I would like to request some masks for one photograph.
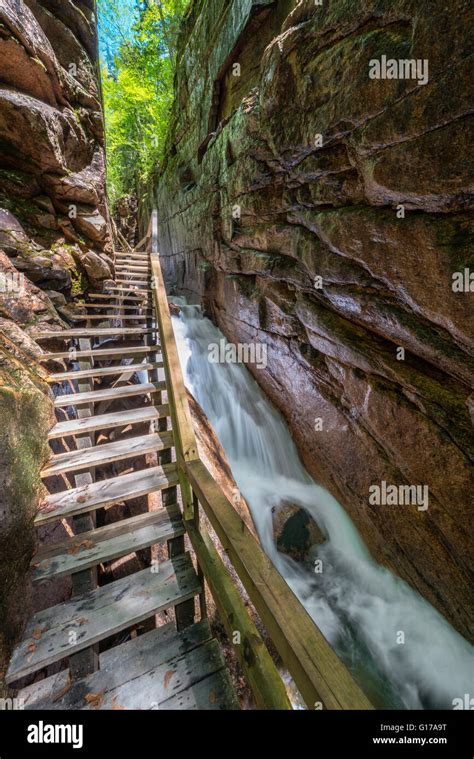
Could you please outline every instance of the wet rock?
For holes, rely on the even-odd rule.
[[[310,517],[306,511],[297,505],[289,503],[284,503],[273,510],[272,517],[274,538],[279,551],[288,555],[296,561],[301,562],[309,562],[312,548],[325,542],[325,537],[314,520]]]
[[[0,79],[4,85],[0,90],[0,205],[13,214],[21,225],[29,240],[45,248],[52,246],[63,236],[69,241],[94,250],[111,249],[110,239],[111,229],[105,189],[104,138],[97,69],[96,36],[93,9],[82,4],[80,9],[72,3],[39,2],[35,0],[6,0],[0,10]],[[82,270],[72,275],[77,278],[87,274]],[[35,269],[31,275],[42,284]],[[60,287],[66,287],[67,274]]]
[[[0,245],[4,251],[10,255],[15,256],[22,253],[25,249],[29,249],[31,245],[29,238],[24,229],[16,217],[6,209],[0,207]]]

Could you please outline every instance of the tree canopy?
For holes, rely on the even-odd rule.
[[[109,194],[112,201],[145,183],[163,155],[173,97],[173,83],[176,53],[176,43],[181,19],[188,5],[188,0],[98,0],[99,25],[103,90],[105,110]]]

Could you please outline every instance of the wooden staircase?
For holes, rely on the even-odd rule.
[[[202,583],[184,546],[185,529],[176,490],[179,482],[174,453],[174,432],[170,424],[170,408],[163,398],[167,391],[154,305],[141,291],[151,292],[149,255],[117,253],[117,285],[108,293],[91,295],[84,311],[75,317],[82,327],[37,334],[37,341],[67,341],[66,349],[44,353],[43,361],[68,361],[67,369],[50,373],[48,381],[62,392],[54,398],[55,409],[68,411],[49,432],[50,445],[64,449],[51,455],[41,474],[50,491],[35,519],[37,527],[67,519],[76,535],[39,549],[32,561],[32,581],[37,584],[68,576],[73,579],[73,597],[68,601],[36,613],[29,621],[22,640],[13,653],[6,679],[10,684],[41,671],[46,677],[18,691],[26,709],[197,709],[235,709],[238,703],[218,645],[205,618],[195,622],[195,598],[203,594]],[[97,570],[118,559],[142,552],[160,544],[168,545],[168,559],[158,563],[150,559],[147,567],[101,586]],[[159,492],[162,504],[157,508],[98,527],[99,510]],[[132,471],[97,480],[94,474],[106,466],[126,463],[133,459]],[[136,408],[102,413],[103,406],[133,398]],[[175,620],[156,628],[155,615],[173,609]],[[48,676],[47,668],[60,662],[67,665],[57,673]],[[122,432],[139,426],[140,433],[121,437]],[[104,434],[113,432],[114,441],[102,442]],[[132,337],[138,345],[120,347]],[[135,382],[139,371],[149,381]],[[119,632],[125,642],[116,643]],[[153,466],[146,457],[156,457]]]
[[[157,216],[153,211],[147,235],[135,251],[116,252],[117,283],[106,292],[93,294],[74,317],[75,328],[39,334],[37,340],[50,343],[41,360],[54,365],[48,379],[56,391],[54,403],[58,417],[48,436],[53,451],[41,474],[49,492],[36,517],[37,528],[60,523],[69,531],[69,537],[39,549],[31,564],[34,585],[69,576],[73,582],[71,599],[35,614],[28,622],[24,636],[12,654],[6,682],[16,684],[26,709],[239,709],[239,705],[217,640],[213,636],[207,619],[206,594],[210,594],[258,709],[292,709],[283,678],[262,638],[263,629],[309,709],[372,709],[370,702],[277,570],[200,459],[181,371],[158,253]],[[106,583],[109,564],[133,556],[142,564]],[[148,505],[138,513],[127,512],[127,506],[146,496]],[[202,515],[215,531],[212,541]],[[151,253],[142,253],[140,248],[151,243]]]

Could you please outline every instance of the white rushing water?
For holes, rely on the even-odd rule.
[[[263,547],[330,643],[344,660],[376,706],[388,708],[453,708],[452,700],[474,692],[474,650],[430,604],[404,582],[373,560],[347,513],[329,492],[314,482],[303,467],[285,422],[263,393],[244,365],[208,362],[209,346],[223,340],[223,335],[202,313],[200,307],[185,305],[184,299],[175,299],[181,306],[181,316],[172,318],[186,384],[206,413],[227,455],[237,484],[248,503]],[[273,537],[272,510],[285,502],[299,505],[313,518],[327,539],[323,545],[314,548],[313,560],[322,560],[322,573],[316,573],[311,566],[300,564],[277,550]],[[404,633],[405,643],[399,644],[400,632]]]

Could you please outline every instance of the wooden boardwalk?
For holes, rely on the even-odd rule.
[[[39,612],[30,619],[9,663],[7,683],[20,685],[18,694],[27,709],[238,709],[239,705],[219,646],[206,619],[206,592],[211,593],[259,709],[291,709],[284,684],[233,580],[198,516],[204,510],[279,654],[309,708],[371,708],[369,702],[278,573],[201,462],[189,412],[151,223],[145,244],[153,243],[151,252],[116,252],[117,284],[106,293],[91,294],[73,329],[40,333],[36,339],[47,348],[41,359],[50,366],[49,383],[60,391],[55,398],[58,420],[49,433],[52,453],[41,474],[49,491],[36,517],[37,528],[60,521],[68,526],[70,537],[39,549],[32,561],[32,580],[36,584],[70,576],[73,590],[70,600]],[[135,557],[132,572],[103,584],[104,568],[125,557]],[[149,506],[124,518],[128,504],[146,496]],[[167,556],[156,559],[159,545],[167,546]],[[24,678],[37,674],[37,681],[25,686]]]

